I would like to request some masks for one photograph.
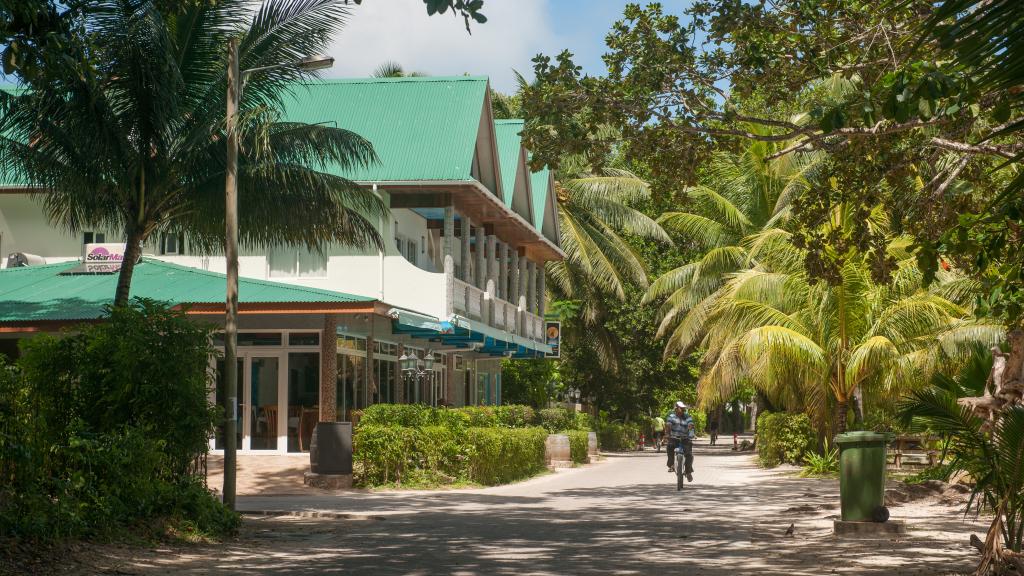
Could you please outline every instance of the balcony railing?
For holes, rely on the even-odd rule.
[[[520,315],[517,305],[502,299],[487,299],[485,291],[459,279],[453,279],[454,288],[453,303],[454,312],[472,319],[488,323],[492,327],[536,341],[545,342],[543,319],[539,316],[528,312],[521,313],[521,323],[516,321]],[[494,314],[488,319],[490,313]]]

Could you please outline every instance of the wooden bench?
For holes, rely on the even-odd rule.
[[[889,446],[887,453],[887,463],[897,470],[901,470],[905,465],[914,468],[930,467],[936,464],[938,455],[936,451],[928,449],[927,445],[931,438],[924,438],[917,436],[898,436]]]

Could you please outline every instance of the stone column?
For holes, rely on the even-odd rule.
[[[478,288],[485,289],[486,273],[485,246],[485,236],[483,226],[477,226],[475,236],[476,252],[474,276],[474,285]]]
[[[514,304],[518,304],[519,292],[519,258],[518,251],[513,248],[511,251],[511,260],[509,266],[509,293],[507,296],[508,301]]]
[[[461,272],[461,279],[467,283],[472,281],[472,277],[470,273],[471,265],[470,239],[471,231],[471,221],[464,213],[461,217],[461,256],[460,260]]]
[[[455,294],[454,281],[454,232],[455,234],[454,217],[455,212],[453,206],[449,205],[444,208],[443,238],[442,241],[442,260],[445,277],[445,284],[444,307],[446,316],[445,321],[454,313],[454,298]]]
[[[508,300],[508,270],[508,244],[504,242],[499,242],[498,259],[499,276],[498,279],[498,297],[504,300]]]
[[[527,327],[525,324],[525,317],[524,315],[527,310],[527,303],[528,261],[524,254],[518,255],[517,304],[518,309],[517,314],[518,333],[522,336],[528,335]]]
[[[536,264],[532,261],[528,261],[527,301],[527,311],[536,315],[536,308],[537,268]]]
[[[538,282],[537,293],[538,315],[543,318],[545,314],[546,302],[546,276],[545,272],[546,268],[546,264],[540,264],[538,271]]]
[[[319,405],[319,421],[332,422],[337,420],[337,338],[336,334],[337,328],[337,319],[336,315],[326,314],[324,318],[323,329],[320,340],[321,371],[320,378]]]

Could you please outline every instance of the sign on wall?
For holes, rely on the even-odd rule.
[[[547,358],[560,358],[560,348],[561,326],[560,321],[553,321],[549,320],[545,322],[546,326],[546,344],[552,348],[551,353],[546,355]]]
[[[125,244],[121,243],[93,243],[85,245],[84,270],[85,273],[111,273],[119,271],[124,258]]]

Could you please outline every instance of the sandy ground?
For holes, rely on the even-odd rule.
[[[598,464],[563,471],[514,485],[474,490],[366,492],[239,497],[239,508],[250,512],[287,511],[289,516],[247,515],[239,538],[220,545],[149,549],[104,547],[65,564],[57,572],[71,574],[353,574],[563,574],[812,575],[828,574],[913,575],[967,574],[975,565],[978,555],[967,543],[970,532],[983,533],[985,523],[967,519],[955,508],[928,499],[892,508],[892,517],[908,522],[907,537],[872,540],[837,539],[832,533],[832,521],[838,513],[838,482],[833,480],[795,478],[791,469],[765,471],[757,467],[749,454],[735,454],[726,447],[697,447],[695,483],[676,493],[673,476],[665,472],[663,453],[610,455]],[[792,523],[794,536],[784,536]]]

